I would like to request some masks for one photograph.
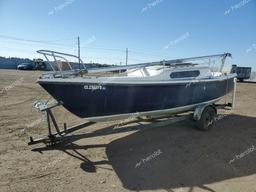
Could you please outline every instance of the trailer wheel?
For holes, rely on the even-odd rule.
[[[196,121],[196,127],[201,130],[206,131],[213,127],[215,124],[215,120],[216,112],[214,108],[210,106],[207,106],[203,111],[200,119]]]

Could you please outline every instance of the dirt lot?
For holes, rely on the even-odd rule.
[[[31,106],[36,99],[50,99],[49,95],[35,83],[40,72],[0,70],[0,90],[6,90],[0,96],[0,192],[11,191],[23,192],[36,191],[54,191],[58,192],[81,191],[144,191],[193,192],[197,191],[240,192],[256,192],[256,84],[248,83],[238,84],[236,109],[231,112],[221,111],[215,128],[207,132],[201,132],[193,128],[194,124],[190,121],[185,121],[173,125],[157,126],[153,124],[133,123],[124,126],[121,121],[94,124],[73,134],[69,141],[55,147],[47,147],[42,144],[31,146],[26,145],[30,136],[36,137],[47,133],[45,117]],[[58,108],[54,112],[60,125],[67,121],[69,126],[82,121],[62,108]]]

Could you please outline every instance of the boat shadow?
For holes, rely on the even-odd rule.
[[[34,151],[55,150],[61,150],[70,155],[81,160],[81,169],[88,172],[96,172],[97,168],[104,164],[110,164],[122,183],[124,188],[131,190],[145,190],[164,189],[171,192],[173,188],[188,187],[189,191],[193,191],[194,187],[198,187],[208,191],[215,191],[206,185],[229,179],[251,175],[256,173],[256,168],[255,164],[256,156],[256,127],[256,118],[237,115],[228,115],[217,121],[216,127],[208,132],[203,132],[192,129],[191,121],[185,121],[171,125],[147,129],[140,125],[128,128],[123,128],[117,131],[124,132],[134,130],[141,130],[113,141],[108,144],[98,145],[87,145],[83,146],[72,143],[83,138],[116,133],[116,130],[110,127],[91,133],[83,134],[79,136],[70,136],[69,140],[55,147],[48,147],[35,149]],[[96,162],[91,161],[83,155],[81,150],[98,147],[105,147],[108,160],[104,160]]]

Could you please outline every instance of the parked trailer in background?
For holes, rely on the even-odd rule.
[[[251,67],[239,67],[236,65],[232,65],[231,73],[235,73],[237,74],[237,78],[240,82],[244,82],[243,81],[250,78],[251,72]]]

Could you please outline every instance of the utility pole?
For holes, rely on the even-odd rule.
[[[78,35],[78,53],[79,65],[79,69],[81,69],[80,62],[80,39]]]
[[[126,48],[126,66],[128,63],[128,48]]]

